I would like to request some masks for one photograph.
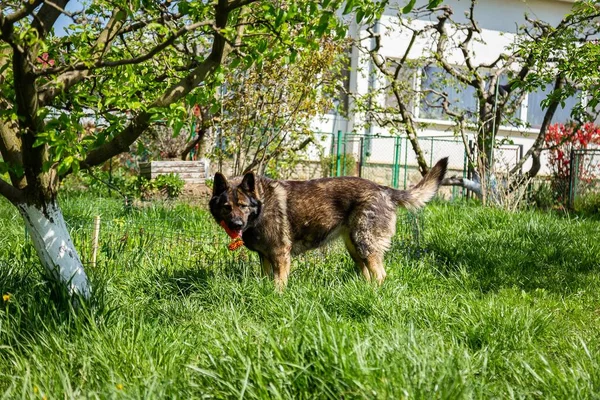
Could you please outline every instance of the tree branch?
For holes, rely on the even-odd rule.
[[[397,103],[398,110],[400,113],[407,137],[415,153],[420,173],[424,176],[428,172],[429,168],[419,142],[417,128],[409,105],[407,105],[402,96],[402,90],[397,83],[401,69],[403,68],[418,36],[422,34],[427,28],[419,30],[413,29],[406,27],[412,31],[412,35],[408,45],[393,74],[386,68],[385,59],[380,59],[379,51],[381,47],[381,39],[380,35],[376,35],[371,29],[367,29],[370,38],[375,42],[373,48],[368,51],[370,58],[381,74],[385,76],[390,80],[391,88]],[[368,110],[375,114],[375,110]],[[368,107],[372,108],[372,104]]]
[[[44,4],[34,17],[32,24],[32,26],[38,33],[40,37],[46,37],[60,15],[67,12],[63,11],[70,0],[44,0]]]
[[[70,71],[63,73],[40,88],[38,92],[38,100],[40,105],[44,106],[48,104],[57,96],[67,91],[72,87],[85,79],[91,75],[92,69],[88,69],[80,71]],[[94,45],[94,50],[92,54],[92,60],[99,61],[108,52],[115,37],[122,26],[126,17],[125,12],[117,8],[113,12],[103,31],[99,35]]]
[[[0,178],[0,194],[8,199],[11,203],[16,204],[23,202],[25,198],[23,191],[16,188],[11,185]]]
[[[261,164],[265,162],[275,158],[281,154],[285,149],[283,146],[279,146],[277,149],[261,159],[260,162]],[[296,148],[292,149],[292,152],[298,152],[302,150],[311,143],[313,142],[313,138],[309,137],[299,144]],[[244,174],[250,171],[260,163],[255,159],[252,163],[245,168],[242,174]]]
[[[100,57],[93,57],[96,61],[91,68],[89,61],[87,62],[62,67],[52,68],[45,68],[38,73],[39,76],[47,76],[59,73],[66,73],[74,71],[79,71],[88,73],[98,68],[112,67],[125,65],[136,64],[146,61],[150,59],[175,42],[176,40],[189,32],[204,26],[212,26],[214,21],[203,21],[185,26],[169,36],[166,40],[152,48],[151,50],[144,54],[134,58],[109,61],[102,61],[102,57],[106,52],[108,46],[99,46],[103,51]],[[97,43],[102,43],[106,44],[114,38],[114,35],[106,38],[99,37]],[[115,31],[108,26],[105,32],[109,31],[117,34],[119,30]]]
[[[526,161],[531,157],[532,159],[532,165],[530,169],[526,174],[528,178],[535,178],[541,167],[540,156],[545,137],[546,131],[559,105],[559,101],[555,99],[549,105],[545,113],[544,118],[537,137],[532,146],[510,172],[511,175],[519,172]],[[559,91],[566,84],[566,79],[561,74],[555,79],[554,91]]]
[[[219,67],[230,52],[230,48],[225,40],[219,33],[214,33],[213,46],[210,55],[196,68],[177,83],[169,88],[149,106],[148,110],[164,107],[182,98],[194,89]],[[81,167],[87,168],[101,164],[116,155],[128,150],[130,145],[149,127],[151,116],[151,111],[143,111],[134,117],[130,125],[108,142],[89,152]],[[215,25],[218,30],[226,28],[229,15],[228,4],[226,0],[219,0],[215,7]]]
[[[22,144],[20,138],[17,136],[18,128],[14,122],[10,122],[0,121],[0,154],[5,162],[9,163],[9,165],[23,168],[22,153]],[[13,171],[9,169],[9,173],[13,186],[17,188],[24,188],[26,185],[26,181],[24,176],[19,176]]]
[[[22,8],[11,14],[6,17],[6,23],[13,24],[18,21],[30,15],[43,1],[41,0],[34,0],[36,1],[27,2],[25,7]]]
[[[438,23],[433,25],[439,36],[434,54],[435,59],[436,59],[447,73],[454,77],[461,82],[467,85],[471,85],[471,80],[469,77],[450,65],[444,57],[445,51],[445,47],[448,37],[446,26],[447,21],[451,19],[452,11],[450,7],[445,6],[440,8],[444,11],[442,15],[438,16]]]

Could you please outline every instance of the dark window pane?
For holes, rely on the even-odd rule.
[[[531,126],[533,128],[540,128],[542,124],[546,109],[541,107],[541,102],[546,99],[553,89],[551,85],[544,88],[540,88],[528,95],[528,104],[527,121]],[[571,118],[571,113],[574,107],[578,104],[580,96],[579,91],[577,94],[566,99],[565,101],[564,108],[560,103],[551,122],[552,123],[563,123],[568,122]]]
[[[443,100],[438,94],[427,91],[430,89],[447,94],[451,110],[460,113],[467,112],[470,118],[474,118],[477,110],[477,99],[475,96],[475,89],[469,86],[463,84],[440,68],[432,66],[424,67],[421,82],[421,89],[425,94],[421,101],[419,118],[429,119],[448,120],[449,118],[445,113],[442,107]]]

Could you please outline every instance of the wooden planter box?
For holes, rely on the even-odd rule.
[[[172,173],[177,175],[187,183],[204,183],[207,177],[208,172],[207,163],[204,161],[152,161],[139,163],[140,172],[141,176],[147,179],[153,179],[160,175],[164,175]]]

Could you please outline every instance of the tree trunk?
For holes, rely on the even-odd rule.
[[[89,299],[91,292],[88,280],[81,261],[72,241],[61,210],[55,200],[51,200],[40,206],[34,203],[22,203],[16,204],[25,222],[26,228],[31,237],[35,249],[44,268],[48,270],[55,279],[65,284],[70,295],[79,295]]]

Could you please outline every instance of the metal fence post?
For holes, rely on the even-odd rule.
[[[346,164],[347,146],[347,140],[348,142],[347,136],[347,132],[344,132],[343,137],[343,145],[342,164],[342,176],[346,176]]]
[[[576,161],[575,156],[575,150],[571,148],[570,157],[569,185],[568,189],[569,193],[568,194],[568,203],[567,201],[568,208],[573,209],[574,205],[575,196],[576,176],[577,174],[575,166]]]
[[[342,131],[338,129],[337,136],[336,157],[336,176],[341,176],[341,149]]]
[[[404,170],[404,180],[403,189],[406,189],[407,187],[408,164],[407,160],[408,154],[408,138],[409,137],[405,138],[405,151]]]
[[[397,188],[398,188],[399,168],[399,163],[401,148],[401,138],[399,137],[395,137],[394,142],[395,140],[394,149],[394,158],[392,172],[392,187]]]
[[[431,141],[430,156],[430,167],[434,166],[433,165],[433,153],[434,143],[434,139],[435,138],[431,137]]]
[[[468,149],[464,149],[463,166],[463,172],[462,170],[463,179],[467,178],[467,174],[468,156]],[[463,187],[461,190],[462,196],[465,197],[466,197],[468,193],[467,192],[465,188]]]
[[[363,160],[364,143],[364,139],[365,138],[361,137],[359,139],[359,153],[358,172],[358,176],[361,177],[362,177]]]

